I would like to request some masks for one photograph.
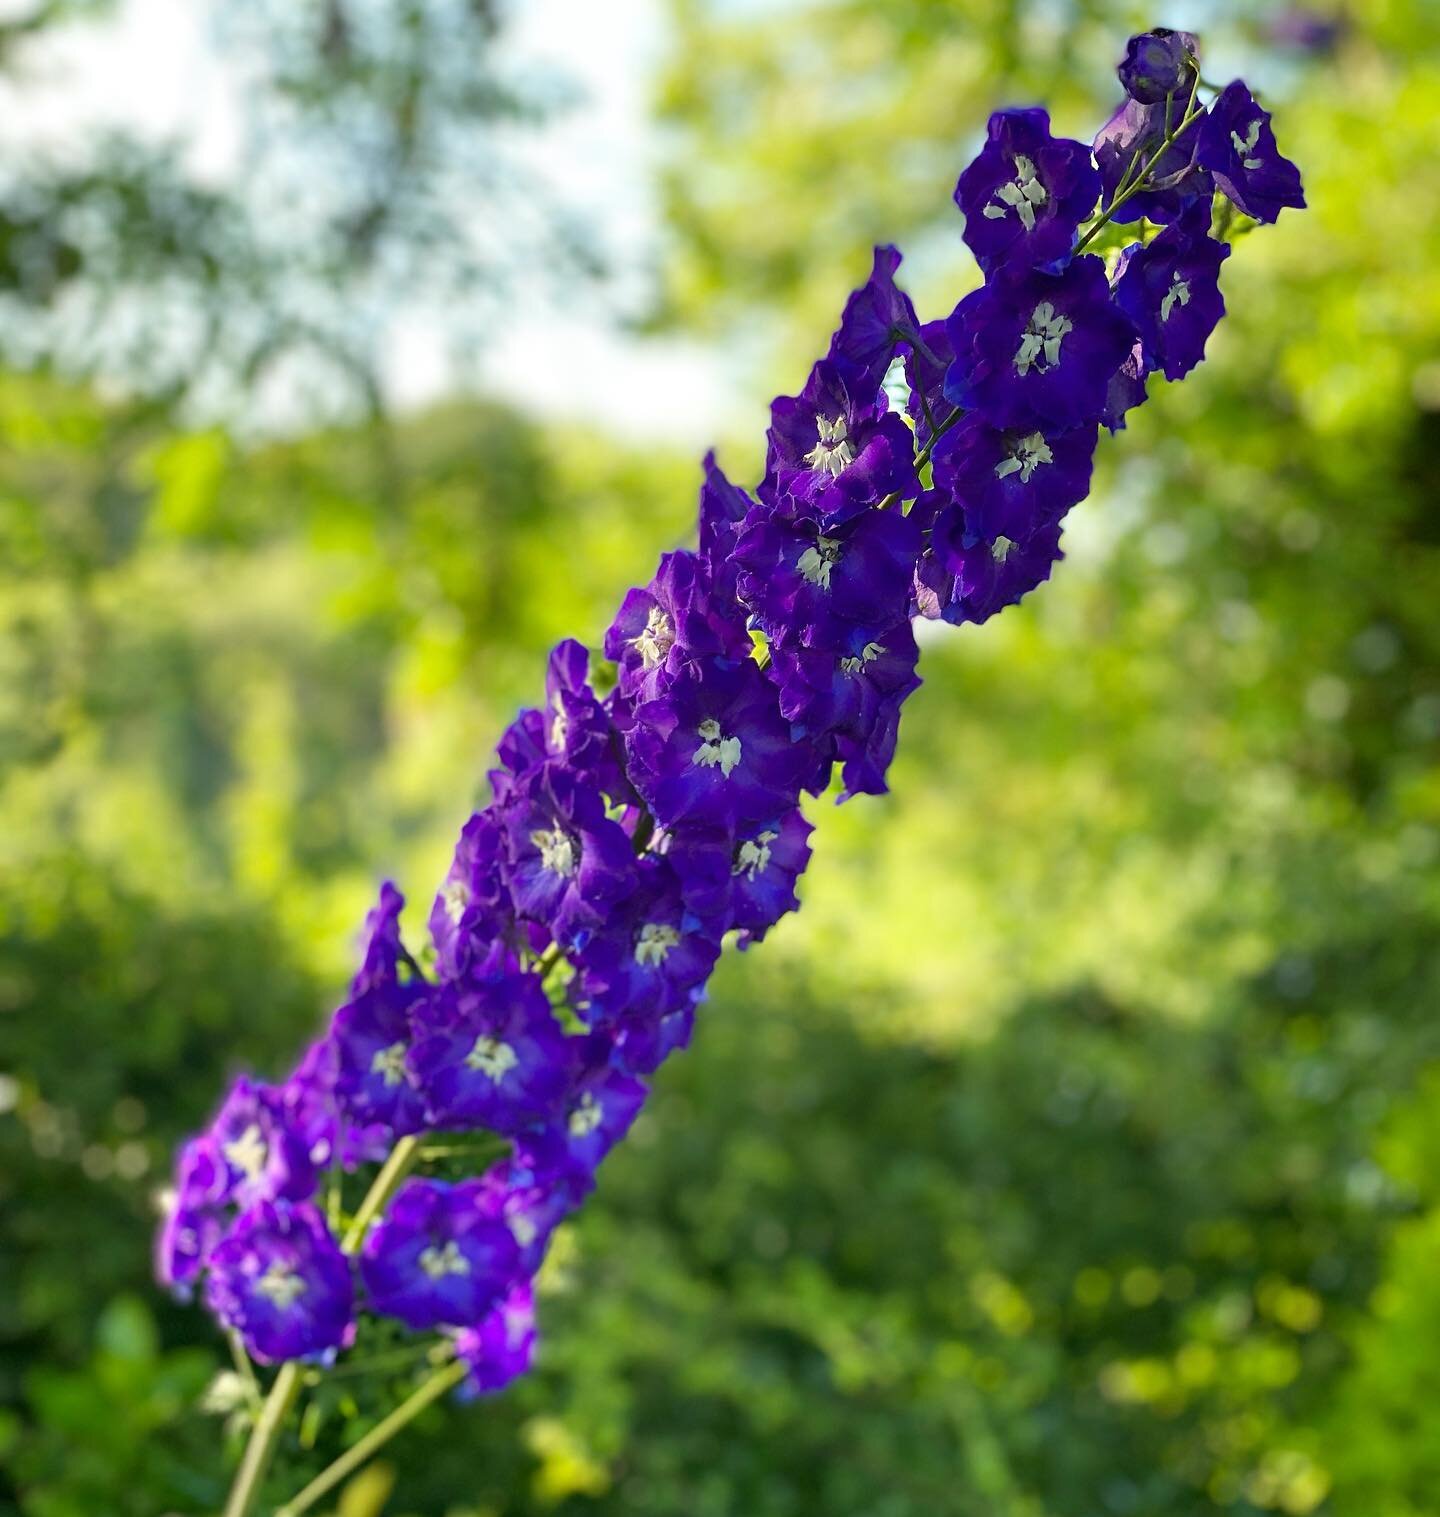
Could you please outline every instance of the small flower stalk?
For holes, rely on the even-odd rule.
[[[649,582],[625,595],[597,662],[575,641],[550,656],[543,708],[523,711],[499,741],[488,804],[466,822],[428,918],[429,943],[414,955],[400,937],[401,895],[387,882],[364,928],[361,963],[344,1004],[283,1083],[237,1080],[209,1128],[183,1146],[156,1254],[160,1280],[179,1294],[195,1293],[256,1364],[280,1367],[235,1484],[227,1517],[250,1513],[305,1376],[326,1371],[368,1320],[388,1319],[419,1338],[436,1370],[414,1397],[492,1395],[530,1367],[537,1345],[534,1280],[556,1226],[586,1201],[604,1159],[632,1127],[665,1060],[689,1043],[708,979],[727,940],[748,948],[798,905],[797,884],[811,858],[804,797],[885,794],[904,701],[920,685],[914,619],[981,623],[1046,581],[1060,557],[1064,517],[1088,492],[1099,431],[1121,429],[1157,374],[1178,381],[1197,365],[1224,310],[1220,281],[1236,216],[1267,223],[1304,202],[1298,169],[1278,152],[1269,115],[1238,80],[1217,93],[1202,84],[1195,37],[1162,29],[1131,39],[1118,72],[1127,97],[1092,145],[1054,136],[1045,110],[998,111],[954,194],[984,283],[946,315],[923,323],[896,280],[901,255],[884,247],[799,392],[773,402],[765,475],[752,495],[705,459],[696,547],[664,554]],[[281,1511],[304,1510],[412,1414],[405,1405]],[[488,1160],[463,1179],[422,1173],[429,1153],[488,1145]]]

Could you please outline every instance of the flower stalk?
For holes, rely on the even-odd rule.
[[[543,709],[522,712],[499,742],[489,802],[467,820],[428,920],[432,954],[413,957],[401,939],[402,896],[388,881],[370,918],[350,996],[283,1085],[238,1080],[209,1128],[185,1146],[159,1252],[165,1282],[183,1292],[197,1285],[236,1345],[237,1364],[278,1364],[238,1470],[224,1517],[251,1517],[297,1398],[353,1340],[360,1315],[392,1319],[453,1357],[279,1510],[300,1517],[446,1392],[494,1393],[530,1367],[535,1338],[533,1283],[555,1229],[593,1190],[600,1164],[633,1124],[665,1059],[686,1046],[710,975],[726,942],[756,943],[799,903],[795,885],[811,859],[804,797],[886,793],[903,704],[919,684],[916,620],[979,624],[1033,592],[1059,560],[1064,518],[1087,496],[1100,430],[1121,431],[1155,375],[1178,380],[1196,366],[1223,311],[1215,195],[1258,222],[1305,203],[1297,168],[1278,153],[1267,114],[1238,80],[1201,106],[1195,38],[1163,29],[1132,39],[1119,73],[1128,98],[1091,146],[1054,136],[1044,109],[998,111],[954,192],[984,284],[926,325],[895,280],[901,254],[884,246],[802,389],[773,403],[765,475],[752,495],[705,459],[695,547],[664,554],[651,581],[628,592],[603,640],[604,671],[592,678],[590,650],[565,640],[550,655]],[[1136,220],[1136,240],[1110,263],[1085,251],[1109,222]],[[355,1215],[343,1216],[341,1170],[379,1165]],[[493,1162],[454,1183],[414,1172],[437,1158]],[[894,364],[905,370],[903,411],[885,387]],[[342,1375],[395,1360],[345,1363]]]

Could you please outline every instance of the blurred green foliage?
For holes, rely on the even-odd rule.
[[[1440,617],[1440,14],[1415,2],[1366,0],[1333,53],[1311,59],[1224,43],[1273,93],[1281,144],[1305,166],[1312,210],[1242,244],[1225,271],[1232,316],[1185,387],[1161,387],[1105,461],[1053,585],[988,627],[930,637],[889,800],[823,808],[803,913],[721,970],[698,1034],[546,1268],[541,1368],[497,1402],[430,1412],[340,1508],[345,1517],[511,1517],[548,1512],[707,1517],[1155,1517],[1197,1513],[1426,1517],[1440,1507]],[[283,1070],[343,981],[354,930],[383,871],[413,891],[417,922],[500,725],[537,688],[543,648],[565,632],[595,640],[617,595],[688,529],[695,465],[484,405],[255,449],[31,376],[0,383],[0,1197],[0,1508],[38,1517],[211,1512],[219,1501],[221,1420],[198,1405],[223,1356],[201,1314],[163,1302],[148,1288],[149,1204],[175,1138],[204,1118],[232,1067]],[[1081,132],[1103,107],[1123,8],[915,3],[714,17],[692,4],[665,109],[704,137],[674,227],[730,274],[692,285],[697,306],[729,279],[748,312],[793,311],[792,381],[866,266],[869,237],[919,235],[917,292],[967,278],[952,230],[930,235],[973,127],[998,97],[1051,98],[1062,126]],[[392,1387],[337,1379],[281,1462],[277,1499],[366,1426]],[[889,84],[842,92],[841,177],[801,108],[861,38]]]

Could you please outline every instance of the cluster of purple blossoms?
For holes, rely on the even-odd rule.
[[[544,709],[524,711],[499,742],[489,804],[467,820],[428,921],[433,950],[417,963],[400,939],[401,896],[387,883],[366,928],[362,966],[329,1028],[283,1085],[238,1080],[209,1128],[185,1145],[159,1247],[159,1273],[176,1290],[194,1289],[258,1360],[323,1359],[348,1345],[362,1310],[451,1338],[473,1394],[500,1388],[529,1364],[535,1337],[532,1282],[554,1228],[593,1188],[597,1167],[638,1117],[657,1067],[686,1043],[726,935],[747,946],[798,905],[795,887],[811,856],[802,795],[885,793],[903,702],[919,685],[915,618],[981,623],[1050,576],[1067,511],[1087,495],[1099,428],[1120,429],[1155,371],[1179,380],[1197,364],[1224,309],[1218,277],[1230,247],[1211,235],[1219,195],[1259,222],[1304,203],[1297,169],[1277,151],[1268,116],[1239,81],[1202,105],[1195,38],[1163,29],[1132,39],[1119,71],[1127,97],[1093,145],[1054,137],[1043,109],[999,111],[954,194],[985,282],[944,319],[923,323],[894,280],[901,257],[884,247],[799,394],[774,401],[765,476],[752,496],[705,459],[696,547],[666,553],[646,586],[629,591],[603,642],[606,664],[592,675],[588,650],[567,640],[550,656]],[[505,1141],[506,1155],[474,1180],[406,1179],[375,1221],[336,1227],[333,1180],[427,1134],[481,1130]],[[1135,240],[1104,257],[1085,251],[1105,224],[1134,225]]]

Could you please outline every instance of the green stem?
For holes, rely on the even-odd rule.
[[[341,1252],[354,1255],[363,1243],[370,1225],[387,1204],[397,1188],[419,1159],[421,1135],[409,1135],[397,1141],[362,1202],[341,1242]]]
[[[1204,114],[1204,108],[1195,109],[1196,88],[1192,88],[1186,110],[1179,124],[1165,135],[1159,146],[1147,161],[1130,186],[1114,197],[1109,208],[1093,223],[1076,245],[1076,252],[1082,251],[1123,205],[1145,188],[1145,182],[1162,157],[1188,128]]]
[[[279,1436],[301,1388],[302,1366],[295,1360],[282,1365],[266,1399],[252,1433],[224,1510],[224,1517],[249,1517],[274,1455]]]
[[[280,1435],[302,1387],[304,1368],[297,1361],[282,1364],[252,1431],[222,1517],[249,1517],[273,1458]],[[419,1158],[420,1135],[411,1135],[398,1140],[372,1184],[341,1243],[342,1253],[353,1254],[361,1247],[369,1227]]]
[[[253,1412],[260,1408],[263,1400],[262,1391],[251,1360],[238,1332],[232,1329],[227,1335],[236,1369],[244,1382],[250,1407]]]
[[[468,1370],[466,1363],[457,1361],[434,1374],[420,1385],[405,1401],[277,1511],[274,1517],[299,1517],[366,1461],[426,1408],[463,1380]]]

